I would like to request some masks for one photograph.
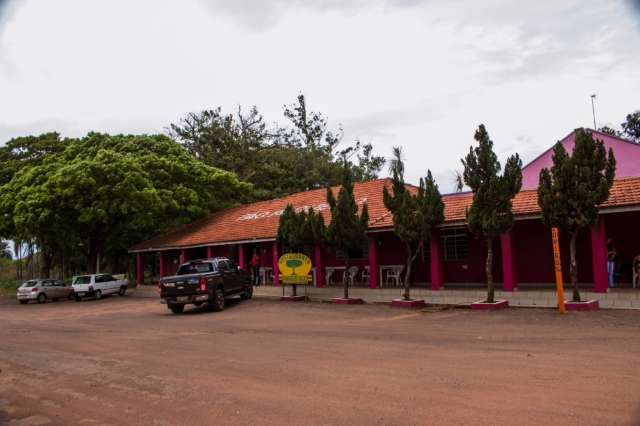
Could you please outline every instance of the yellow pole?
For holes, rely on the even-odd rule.
[[[554,227],[552,229],[552,236],[554,259],[556,286],[558,304],[558,308],[560,313],[564,313],[565,311],[564,294],[562,272],[560,252],[559,239],[559,235],[558,228]]]

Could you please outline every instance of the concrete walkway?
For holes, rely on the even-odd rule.
[[[467,305],[473,302],[483,300],[487,294],[485,289],[445,289],[434,291],[424,288],[411,288],[411,297],[424,300],[429,304],[446,305]],[[589,291],[581,291],[582,300],[598,300],[601,308],[612,309],[640,309],[640,289],[615,289],[605,293],[596,293]],[[496,300],[505,299],[509,301],[510,306],[527,307],[542,307],[555,308],[557,304],[556,293],[552,290],[535,290],[522,289],[512,292],[505,292],[497,289],[495,295]],[[393,299],[401,297],[401,289],[394,288],[372,289],[360,287],[354,287],[349,290],[350,297],[361,298],[368,303],[379,303],[389,302]],[[311,301],[324,301],[336,297],[343,297],[343,287],[314,288],[310,286],[307,290],[307,295]],[[254,295],[264,297],[278,297],[282,295],[282,287],[264,286],[255,287]],[[570,289],[565,289],[565,300],[572,298]],[[298,291],[299,296],[305,294],[305,289],[299,286]],[[291,295],[291,287],[285,289],[287,295]]]

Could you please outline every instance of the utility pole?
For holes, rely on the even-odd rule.
[[[594,125],[593,129],[596,130],[597,130],[596,119],[595,110],[595,106],[594,102],[596,97],[596,94],[592,94],[591,97],[592,108],[593,118],[593,125]]]

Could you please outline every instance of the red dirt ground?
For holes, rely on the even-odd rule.
[[[282,303],[270,300],[235,301],[222,314],[194,310],[174,316],[154,298],[140,294],[79,303],[64,302],[22,306],[12,300],[0,299],[0,423],[21,425],[94,423],[119,425],[180,424],[338,424],[397,424],[640,425],[640,311],[571,312],[561,317],[550,309],[511,309],[499,312],[479,312],[462,309],[405,311],[381,305],[347,306],[313,303]]]

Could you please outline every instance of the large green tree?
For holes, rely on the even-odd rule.
[[[22,167],[6,185],[0,186],[0,235],[36,240],[39,250],[46,255],[58,251],[82,251],[87,261],[87,271],[95,271],[99,257],[115,260],[124,255],[130,245],[155,233],[203,217],[209,213],[245,200],[250,186],[239,182],[233,174],[206,165],[192,156],[181,146],[166,136],[131,136],[90,133],[84,138],[70,141],[62,152],[47,156],[41,164]]]
[[[578,282],[578,267],[576,257],[576,242],[579,231],[596,223],[598,218],[598,205],[606,201],[615,176],[616,161],[612,149],[607,154],[603,142],[593,139],[592,134],[580,128],[576,134],[576,140],[573,152],[570,156],[560,142],[555,145],[552,160],[554,165],[549,169],[545,168],[541,170],[538,191],[538,202],[542,211],[542,219],[547,226],[556,227],[569,234],[570,238],[570,276],[573,289],[573,301],[580,301]]]
[[[32,166],[40,164],[47,158],[53,154],[62,153],[70,141],[70,139],[61,139],[60,134],[53,132],[34,136],[28,136],[13,138],[0,147],[0,185],[8,183],[15,174],[24,167]]]
[[[426,179],[421,178],[417,193],[413,194],[407,187],[404,180],[404,165],[400,148],[396,147],[393,151],[393,159],[390,164],[390,169],[392,176],[392,193],[384,186],[383,193],[383,200],[385,207],[393,214],[394,233],[405,244],[406,256],[403,298],[410,301],[410,290],[412,266],[418,253],[424,249],[425,240],[429,240],[432,229],[444,220],[444,205],[437,186],[429,169]]]
[[[356,180],[362,181],[376,178],[384,163],[384,158],[374,155],[372,144],[363,144],[358,141],[351,145],[343,146],[341,129],[330,129],[328,119],[320,113],[309,110],[305,96],[300,94],[294,104],[283,106],[287,125],[266,126],[262,116],[254,106],[246,113],[240,108],[233,114],[223,114],[220,108],[189,114],[170,126],[170,135],[186,147],[190,153],[209,165],[234,172],[240,179],[253,184],[252,199],[270,199],[296,192],[340,184],[342,158],[347,158]]]
[[[337,198],[335,197],[331,188],[327,188],[327,201],[330,207],[331,215],[331,219],[327,229],[327,242],[344,255],[346,271],[349,269],[350,257],[350,251],[360,250],[366,242],[366,232],[368,228],[369,217],[367,203],[364,204],[360,213],[354,195],[354,186],[353,182],[352,171],[348,163],[344,162],[343,167],[342,179]],[[348,280],[343,278],[344,294],[345,299],[349,299],[349,285]]]
[[[517,153],[509,157],[505,165],[504,172],[493,150],[493,143],[485,127],[482,123],[475,132],[474,139],[478,142],[476,147],[470,147],[469,152],[462,161],[464,168],[463,176],[465,184],[470,187],[473,194],[472,204],[467,210],[466,215],[469,228],[474,234],[485,239],[487,246],[487,253],[485,267],[488,291],[487,302],[494,303],[494,284],[492,271],[493,261],[493,240],[502,233],[510,229],[513,223],[512,200],[521,188],[522,178],[522,163]]]

